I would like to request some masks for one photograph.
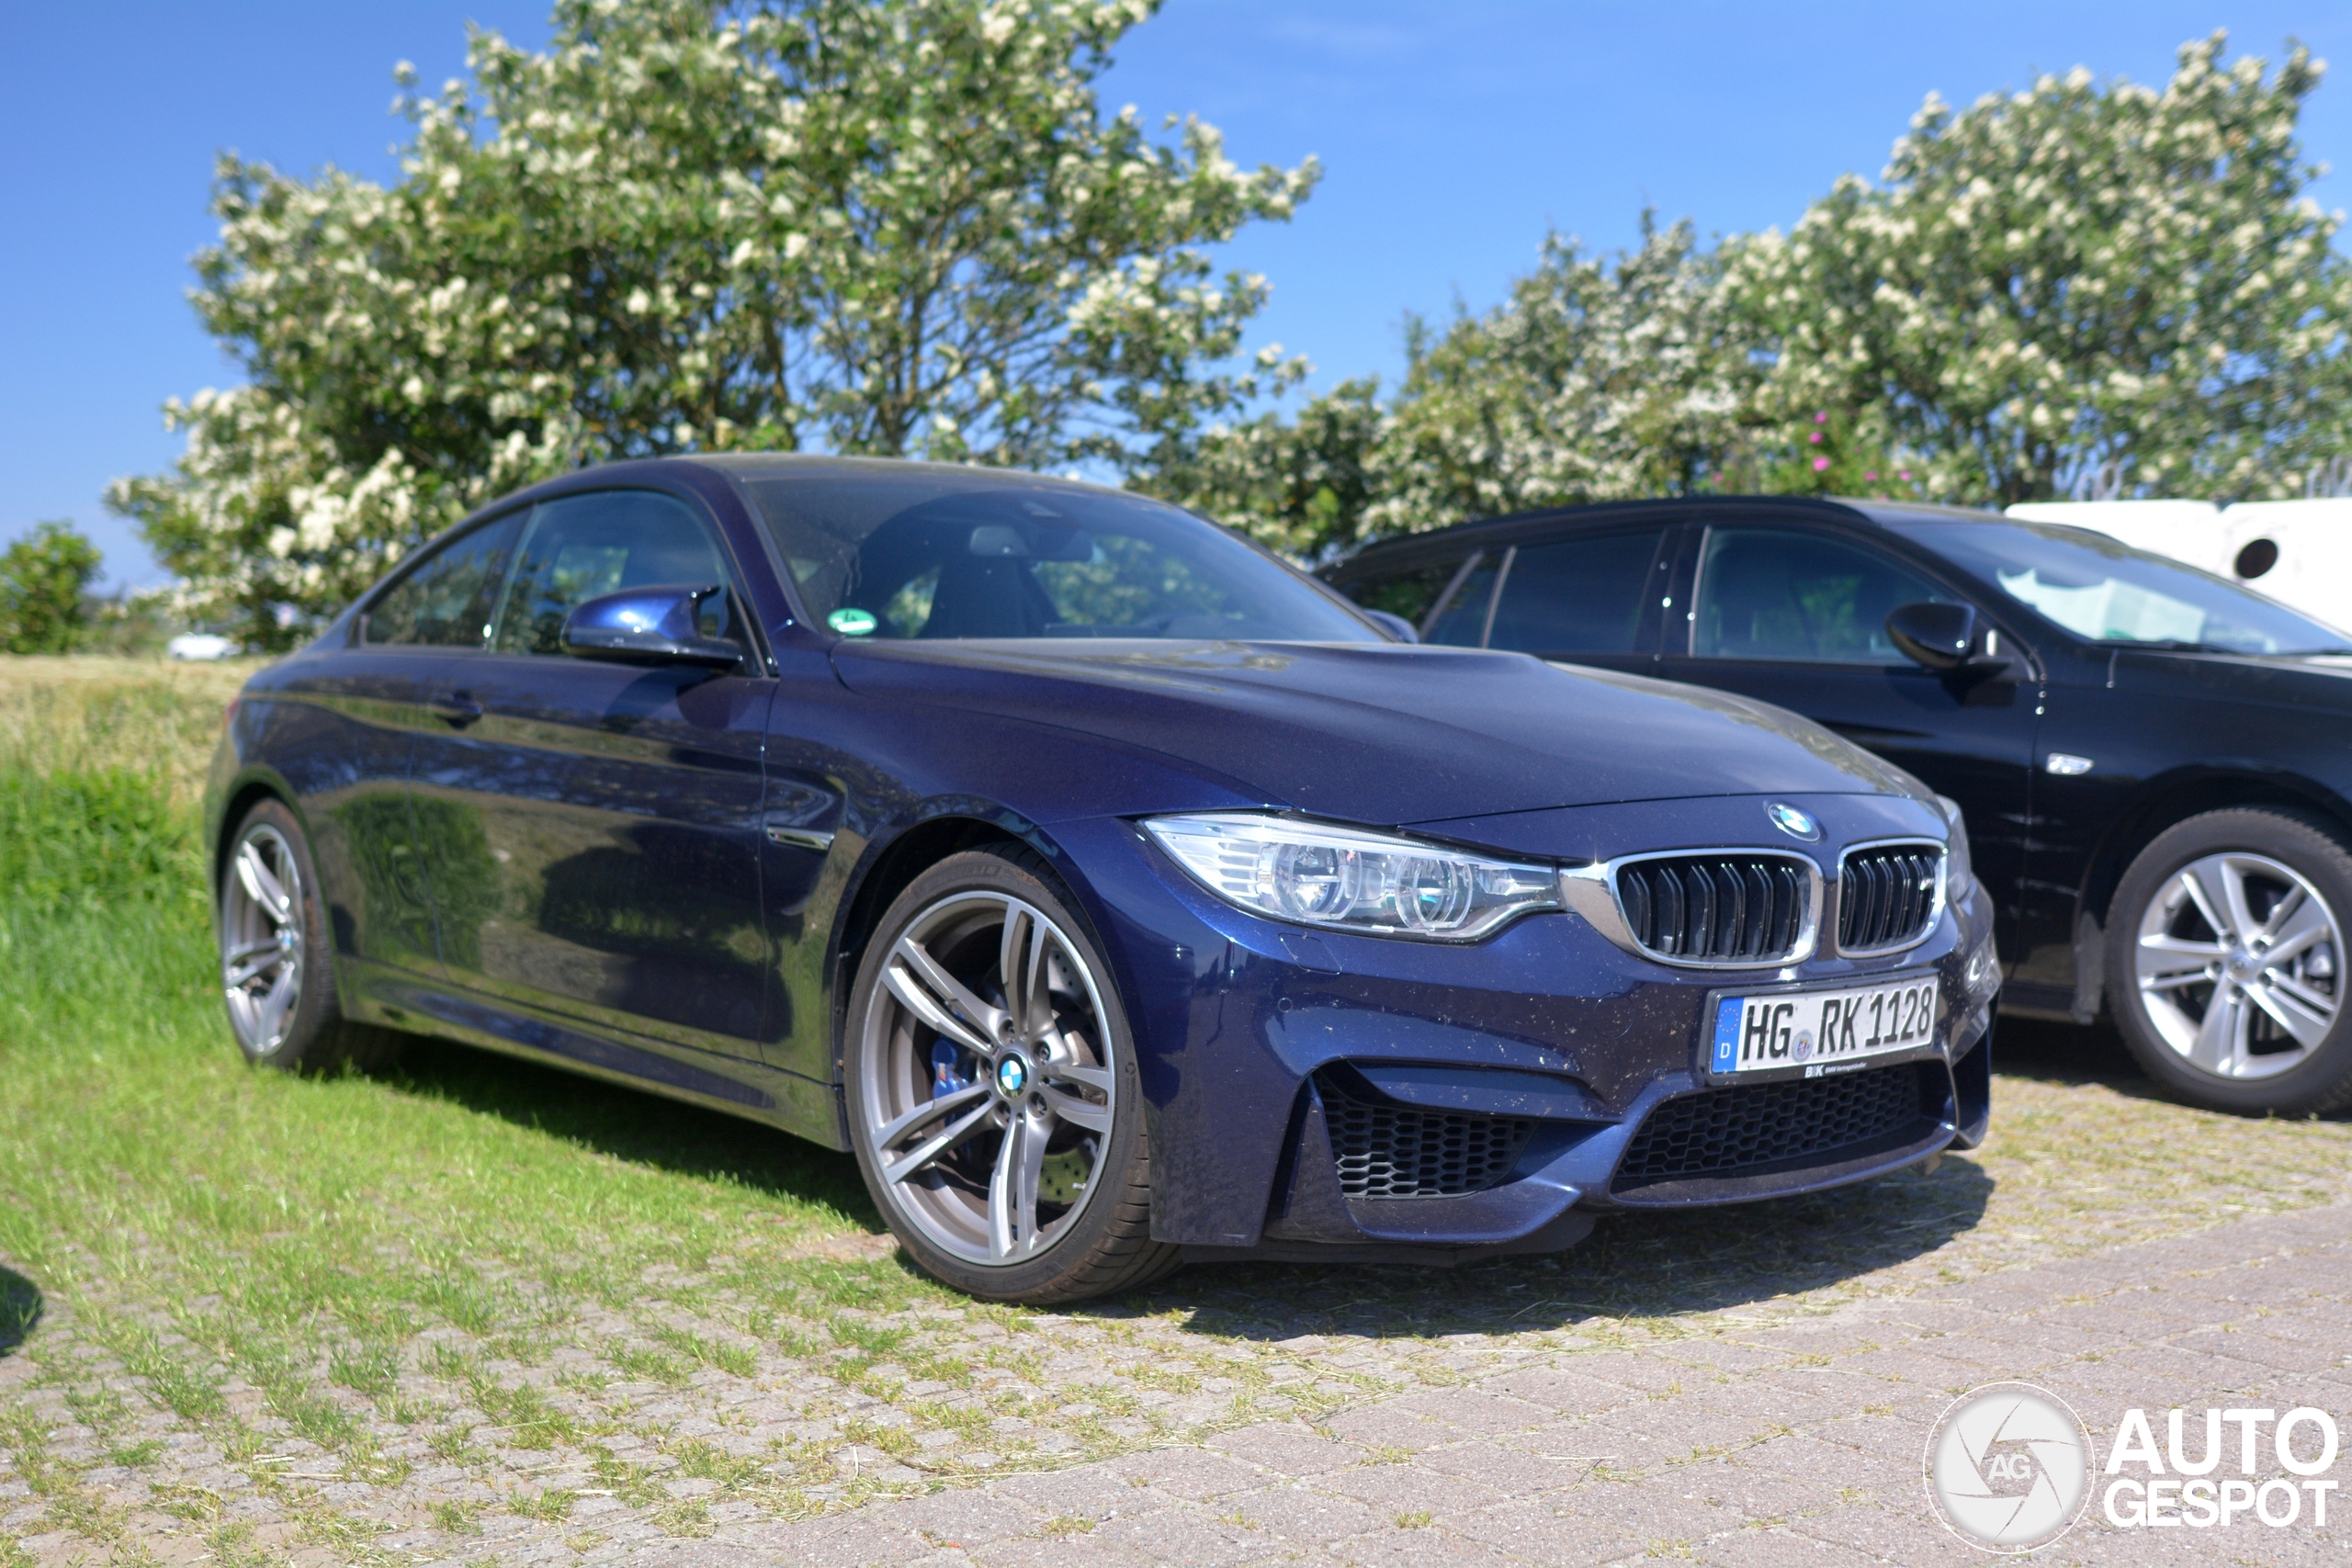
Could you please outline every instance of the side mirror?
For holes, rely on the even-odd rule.
[[[1958,671],[1969,664],[1976,636],[1976,614],[1972,605],[1919,601],[1899,606],[1887,615],[1885,625],[1889,637],[1900,651],[1918,664],[1939,673]]]
[[[606,661],[648,665],[681,663],[714,669],[732,669],[741,663],[745,651],[730,638],[706,637],[699,628],[704,603],[718,598],[723,610],[725,589],[717,585],[659,585],[625,590],[583,602],[564,617],[559,641],[565,654]]]
[[[1387,612],[1358,606],[1359,613],[1391,636],[1394,640],[1408,644],[1417,644],[1419,640],[1414,625],[1403,617]]]

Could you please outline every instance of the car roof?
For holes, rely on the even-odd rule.
[[[1334,572],[1351,570],[1358,566],[1408,560],[1417,556],[1473,547],[1507,546],[1566,525],[1593,526],[1654,520],[1704,520],[1716,513],[1841,522],[1894,528],[1908,523],[1998,521],[1998,513],[1922,502],[1823,497],[1758,494],[1695,496],[1590,503],[1533,510],[1376,541],[1325,569]]]

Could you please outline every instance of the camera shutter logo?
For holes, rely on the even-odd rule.
[[[1930,1437],[1926,1454],[1927,1487],[1931,1504],[1945,1525],[1974,1546],[2004,1554],[2027,1552],[2056,1540],[2077,1521],[2087,1500],[2090,1450],[2087,1435],[2075,1415],[2057,1397],[2029,1383],[2001,1382],[1974,1389],[1946,1410]]]

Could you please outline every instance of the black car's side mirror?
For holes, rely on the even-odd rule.
[[[1412,623],[1401,616],[1387,612],[1358,606],[1359,613],[1391,636],[1395,641],[1416,645],[1419,640],[1417,631]]]
[[[1976,638],[1977,616],[1972,605],[1919,601],[1899,606],[1887,615],[1885,625],[1889,637],[1898,649],[1914,661],[1939,673],[1955,672],[1969,667]]]
[[[718,598],[723,610],[725,588],[718,585],[658,585],[629,589],[594,598],[574,607],[563,620],[559,643],[566,654],[600,660],[644,665],[685,664],[715,669],[735,668],[743,659],[743,648],[732,639],[705,636],[701,627],[704,603]]]

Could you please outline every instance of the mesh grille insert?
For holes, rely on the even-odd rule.
[[[1660,956],[1711,962],[1770,962],[1793,953],[1803,932],[1811,886],[1807,865],[1791,857],[1760,853],[1718,853],[1642,861],[1620,866],[1615,876],[1620,909],[1636,943]]]
[[[1316,1079],[1343,1194],[1349,1198],[1385,1199],[1454,1196],[1484,1190],[1504,1180],[1533,1133],[1534,1123],[1531,1119],[1421,1110],[1350,1094],[1327,1074]]]
[[[1849,852],[1843,861],[1839,890],[1838,942],[1841,950],[1851,953],[1901,945],[1925,936],[1933,914],[1942,851],[1929,845],[1894,845]]]
[[[1902,1131],[1924,1115],[1920,1069],[1910,1064],[1828,1078],[1721,1089],[1668,1100],[1652,1111],[1634,1137],[1612,1181],[1613,1188],[1661,1179],[1736,1175],[1746,1168],[1835,1151]]]

